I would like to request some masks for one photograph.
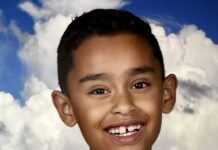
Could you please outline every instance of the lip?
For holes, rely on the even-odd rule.
[[[129,144],[133,144],[137,142],[140,138],[142,136],[145,124],[145,122],[144,121],[134,120],[124,120],[126,121],[121,121],[113,123],[108,126],[104,129],[104,131],[107,137],[115,143],[118,144],[122,144],[126,145]],[[141,128],[135,133],[131,135],[127,136],[116,136],[112,134],[111,135],[108,131],[109,128],[115,128],[121,126],[138,125],[136,124],[140,124],[141,126]]]

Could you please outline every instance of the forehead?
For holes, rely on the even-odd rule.
[[[145,39],[138,35],[130,33],[124,33],[120,34],[107,36],[94,36],[84,41],[78,48],[75,52],[73,56],[72,55],[74,62],[74,66],[73,70],[78,74],[83,75],[88,73],[105,72],[110,72],[120,74],[125,70],[128,70],[129,68],[133,68],[141,66],[148,66],[153,68],[159,72],[160,70],[160,66],[157,59],[154,57],[152,47]]]

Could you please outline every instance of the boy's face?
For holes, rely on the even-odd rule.
[[[92,150],[150,150],[159,133],[161,125],[161,120],[162,112],[170,112],[174,106],[175,100],[176,79],[174,75],[171,75],[163,82],[161,78],[161,69],[158,61],[153,54],[152,48],[148,42],[141,37],[134,34],[126,33],[110,36],[98,36],[92,37],[82,43],[80,47],[74,53],[74,67],[69,73],[67,78],[68,90],[69,95],[66,96],[55,90],[52,95],[54,103],[62,119],[68,126],[72,126],[77,122],[84,137]]]

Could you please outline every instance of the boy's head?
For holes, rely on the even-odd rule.
[[[152,33],[149,24],[141,19],[126,11],[97,9],[76,18],[72,22],[68,27],[63,35],[58,48],[58,76],[59,82],[62,92],[56,91],[52,93],[53,102],[61,118],[66,125],[73,126],[78,123],[84,137],[92,150],[111,149],[119,149],[150,150],[159,133],[161,125],[162,112],[167,113],[171,111],[175,103],[177,81],[174,75],[165,76],[163,59],[162,54],[157,41]]]
[[[69,71],[74,67],[72,55],[83,42],[91,37],[96,36],[111,36],[127,32],[134,33],[141,36],[148,41],[151,46],[152,46],[154,55],[158,60],[160,64],[162,72],[162,77],[164,80],[164,73],[165,75],[163,59],[161,51],[157,41],[153,34],[151,33],[151,29],[149,25],[146,21],[141,19],[134,15],[126,11],[118,10],[108,10],[98,9],[90,12],[86,13],[79,17],[76,17],[68,27],[65,32],[61,39],[58,49],[58,74],[59,84],[62,92],[67,93],[67,86],[66,77]]]

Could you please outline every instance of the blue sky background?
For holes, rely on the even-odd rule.
[[[213,42],[218,43],[218,29],[217,31],[218,23],[217,19],[218,13],[218,1],[214,0],[187,0],[179,1],[171,0],[161,1],[155,0],[149,1],[135,0],[130,2],[130,4],[123,7],[123,8],[128,10],[139,16],[142,16],[154,19],[161,22],[164,25],[167,32],[178,32],[184,25],[189,24],[194,24],[200,29],[206,32],[206,36],[207,36],[213,40]],[[15,98],[22,100],[20,92],[23,88],[22,82],[25,80],[25,73],[26,75],[25,67],[21,63],[17,57],[17,51],[20,46],[20,44],[13,35],[13,33],[0,33],[0,39],[1,43],[5,43],[5,46],[1,46],[0,53],[1,57],[0,82],[0,91],[10,92]],[[0,8],[2,12],[1,22],[7,27],[13,19],[22,32],[33,33],[33,26],[34,22],[30,16],[18,8],[19,3],[24,2],[20,0],[0,0]],[[40,6],[40,2],[36,0],[32,0],[36,5]]]

